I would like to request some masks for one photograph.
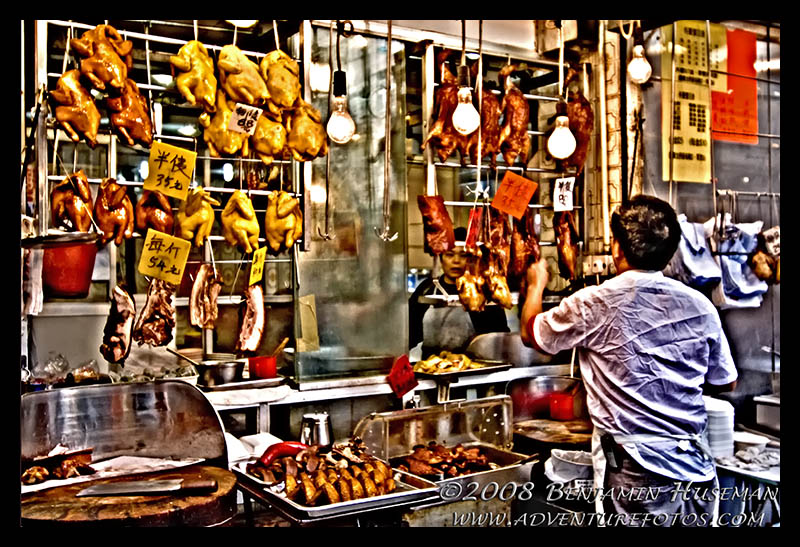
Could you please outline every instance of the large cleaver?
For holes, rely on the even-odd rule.
[[[91,486],[80,491],[76,497],[95,496],[153,495],[157,495],[174,493],[181,494],[198,494],[216,491],[218,485],[215,479],[171,479],[169,480],[131,481],[124,481]]]

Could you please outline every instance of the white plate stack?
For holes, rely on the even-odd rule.
[[[734,408],[729,402],[707,396],[703,396],[708,416],[708,426],[706,432],[707,440],[712,454],[715,458],[719,457],[732,456],[734,452]]]

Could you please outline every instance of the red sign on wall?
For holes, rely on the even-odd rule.
[[[755,63],[756,59],[756,34],[743,30],[727,30],[727,92],[712,91],[712,118],[711,122],[712,138],[716,140],[752,144],[757,144],[759,138],[755,135],[758,131],[757,82],[753,79],[756,75]],[[746,76],[750,78],[739,77],[734,75]]]

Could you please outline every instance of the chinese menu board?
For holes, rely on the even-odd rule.
[[[149,158],[149,169],[148,176],[143,185],[143,189],[157,191],[180,200],[185,200],[191,183],[196,160],[196,152],[163,143],[159,141],[154,141],[151,146]]]
[[[149,228],[143,247],[138,267],[138,271],[143,275],[157,278],[176,285],[180,284],[190,251],[191,245],[189,241],[163,233]]]
[[[491,205],[498,210],[504,213],[510,214],[516,218],[521,219],[525,212],[530,201],[538,186],[537,183],[526,178],[507,171],[501,183],[496,192]]]
[[[710,49],[707,42],[705,21],[679,21],[675,24],[677,37],[673,42],[671,25],[662,28],[663,42],[674,46],[675,80],[674,104],[672,104],[672,47],[665,48],[661,57],[662,83],[662,179],[688,182],[711,183],[711,119],[709,91],[709,76],[712,91],[727,92],[727,76],[716,71],[727,72],[727,57],[724,53],[726,42],[726,29],[722,25],[711,24]]]
[[[758,135],[757,86],[755,65],[756,59],[756,44],[757,36],[753,33],[739,29],[726,31],[727,55],[727,89],[714,89],[712,93],[712,115],[711,126],[713,139],[716,140],[749,144],[758,144]]]

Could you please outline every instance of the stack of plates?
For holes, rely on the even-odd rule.
[[[707,396],[703,396],[708,416],[708,426],[706,432],[706,437],[712,454],[715,458],[719,457],[732,456],[734,452],[734,408],[729,402]]]

